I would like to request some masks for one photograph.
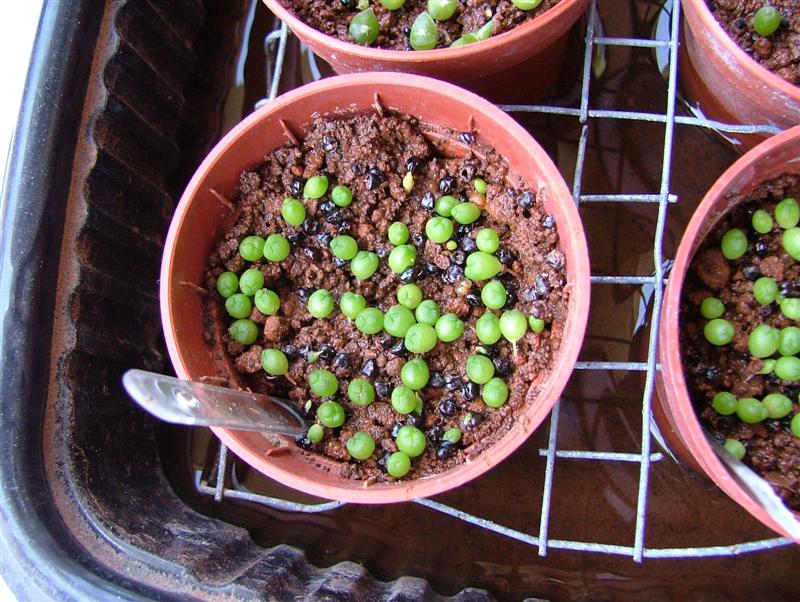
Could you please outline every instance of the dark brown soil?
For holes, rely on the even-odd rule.
[[[752,295],[753,282],[763,275],[774,278],[785,296],[800,297],[800,265],[784,251],[781,242],[782,230],[776,226],[771,232],[761,235],[753,230],[750,215],[761,207],[773,215],[776,203],[789,196],[800,199],[800,177],[784,176],[760,187],[723,219],[698,250],[685,283],[681,313],[682,328],[681,337],[684,366],[696,408],[705,427],[720,440],[730,438],[742,441],[747,451],[743,461],[768,480],[792,509],[800,510],[800,439],[793,436],[789,424],[793,415],[799,412],[800,383],[781,380],[773,373],[766,375],[758,374],[765,362],[751,356],[748,350],[748,335],[756,325],[763,323],[779,328],[797,324],[784,316],[776,304],[760,305]],[[770,393],[783,393],[795,403],[792,411],[785,419],[775,420],[768,419],[758,424],[745,424],[736,415],[722,416],[713,409],[710,401],[718,391],[731,391],[737,398],[752,397],[760,399]],[[707,321],[700,314],[700,304],[707,296],[715,296],[725,304],[725,312],[722,317],[734,324],[736,333],[730,345],[716,347],[707,342],[702,330]],[[722,235],[735,226],[746,232],[751,243],[747,253],[736,261],[727,261],[719,251]]]
[[[534,18],[557,4],[561,0],[545,0],[535,9],[527,11],[520,10],[509,0],[462,0],[449,20],[438,23],[439,41],[437,48],[444,48],[464,34],[475,32],[494,17],[493,36],[510,30],[526,21]],[[351,18],[359,12],[356,0],[280,0],[282,4],[293,12],[301,20],[326,34],[348,42],[353,42],[348,30]],[[381,27],[378,37],[372,46],[381,48],[399,50],[412,50],[408,43],[408,33],[417,16],[426,10],[427,0],[407,0],[400,9],[389,11],[376,1],[370,3],[375,12]]]
[[[344,406],[348,419],[340,429],[327,429],[324,441],[315,447],[302,440],[300,446],[342,462],[341,475],[352,478],[390,480],[379,461],[396,448],[390,432],[396,424],[413,423],[427,434],[426,454],[414,460],[410,478],[435,474],[481,453],[512,427],[519,412],[539,395],[536,385],[550,371],[567,315],[566,269],[553,218],[543,212],[541,200],[516,177],[493,150],[477,144],[470,134],[437,131],[440,144],[457,142],[464,152],[461,158],[449,158],[424,135],[427,129],[410,117],[370,115],[334,121],[318,119],[299,146],[287,145],[268,155],[262,165],[242,173],[238,203],[241,213],[235,225],[224,234],[209,259],[206,284],[210,291],[222,270],[240,272],[248,267],[238,253],[238,242],[247,235],[281,232],[292,242],[292,254],[281,263],[255,262],[265,276],[265,286],[274,289],[282,299],[279,315],[267,318],[254,309],[250,319],[265,326],[255,345],[246,350],[227,335],[228,318],[217,295],[208,295],[207,334],[210,344],[221,343],[239,372],[230,383],[291,398],[313,418],[321,401],[307,387],[307,374],[321,366],[335,372],[341,385],[336,400]],[[413,277],[427,298],[435,299],[444,312],[455,312],[467,325],[463,336],[453,343],[439,343],[425,356],[432,378],[422,391],[423,415],[406,417],[395,412],[388,400],[392,388],[400,384],[399,371],[409,356],[401,339],[384,334],[364,335],[338,309],[338,297],[347,290],[365,295],[368,305],[384,311],[395,304],[400,277],[388,269],[385,258],[392,246],[387,239],[388,226],[396,220],[408,224],[418,255]],[[496,410],[481,402],[479,387],[466,381],[465,360],[480,346],[474,332],[475,320],[485,312],[478,285],[456,292],[466,254],[475,249],[474,234],[487,225],[500,233],[501,247],[497,254],[506,267],[500,277],[511,294],[506,307],[545,318],[548,327],[540,335],[529,331],[517,344],[517,357],[504,339],[486,350],[511,390],[508,403]],[[452,252],[424,238],[424,224],[433,213],[423,203],[448,191],[451,195],[484,203],[470,182],[478,175],[489,183],[482,217],[472,225],[457,227],[453,238],[460,246]],[[278,207],[286,196],[298,196],[306,177],[326,172],[332,185],[346,184],[355,198],[349,208],[336,208],[327,199],[305,200],[307,221],[299,228],[286,225]],[[370,280],[357,281],[346,263],[333,258],[327,243],[336,233],[348,233],[358,240],[359,248],[372,250],[382,257],[380,268]],[[316,288],[328,288],[337,300],[337,309],[327,319],[315,319],[306,311],[305,298]],[[271,378],[260,367],[259,356],[263,347],[281,348],[290,359],[288,378]],[[378,444],[372,457],[362,462],[350,461],[344,442],[359,429],[370,433]],[[368,378],[376,387],[379,398],[366,408],[353,405],[345,395],[347,384],[356,377]],[[440,434],[451,427],[463,429],[462,443],[444,452]],[[401,184],[409,160],[415,162],[415,185],[409,195]],[[379,186],[368,191],[371,170],[380,174]]]
[[[800,2],[796,0],[770,0],[768,4],[778,9],[783,17],[783,22],[777,31],[768,37],[760,36],[754,29],[752,23],[755,12],[766,4],[763,0],[706,0],[716,19],[741,48],[761,64],[794,85],[800,85]]]

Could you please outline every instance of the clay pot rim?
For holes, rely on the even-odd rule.
[[[796,126],[761,143],[743,155],[720,176],[708,191],[692,216],[681,239],[665,292],[660,328],[659,358],[662,364],[661,377],[667,392],[672,391],[676,394],[667,400],[679,434],[706,474],[751,514],[776,531],[789,537],[754,498],[733,478],[710,444],[693,406],[684,373],[681,357],[679,317],[681,299],[685,278],[696,249],[702,241],[698,235],[709,216],[715,210],[720,198],[729,193],[730,183],[742,173],[748,171],[753,163],[770,156],[775,149],[792,140],[800,140],[800,126]],[[734,491],[738,494],[735,498],[729,491]],[[726,212],[718,212],[719,217],[723,216]],[[794,513],[800,520],[800,513]]]
[[[681,3],[685,13],[691,13],[700,20],[702,26],[706,28],[724,48],[751,77],[763,81],[765,85],[776,89],[800,102],[800,87],[794,85],[787,81],[759,63],[740,47],[718,22],[708,7],[705,0],[692,0]]]
[[[563,14],[572,10],[573,5],[588,4],[589,0],[563,0],[542,14],[508,31],[483,41],[454,48],[445,48],[417,51],[395,50],[369,47],[343,41],[333,36],[326,34],[302,21],[277,0],[263,0],[268,7],[280,20],[284,21],[299,38],[307,39],[347,55],[355,55],[362,59],[370,59],[384,63],[391,63],[399,67],[406,63],[430,63],[440,61],[457,61],[468,60],[478,54],[489,54],[505,44],[521,43],[536,30],[547,27],[561,19]]]
[[[166,239],[161,269],[160,294],[162,325],[170,358],[180,378],[190,377],[175,335],[171,292],[175,284],[172,276],[177,234],[184,229],[188,207],[208,173],[212,171],[219,158],[238,142],[240,136],[261,120],[275,117],[288,105],[310,96],[323,95],[332,88],[365,87],[379,95],[382,88],[405,88],[436,92],[449,98],[459,98],[478,112],[494,121],[520,144],[543,181],[548,181],[552,203],[560,203],[564,219],[559,225],[560,247],[568,252],[568,285],[571,289],[566,322],[557,356],[550,373],[537,385],[541,390],[535,402],[524,405],[513,428],[475,459],[439,474],[410,481],[376,484],[369,487],[356,486],[327,485],[278,466],[262,453],[258,453],[236,435],[241,432],[218,428],[212,429],[231,451],[260,472],[292,488],[322,498],[357,503],[393,503],[435,495],[459,486],[482,474],[519,448],[546,419],[567,384],[581,348],[589,313],[590,279],[588,251],[581,220],[571,194],[558,170],[541,146],[510,116],[494,105],[472,93],[451,84],[423,76],[388,72],[378,72],[338,76],[317,81],[282,95],[250,115],[229,132],[212,150],[197,169],[178,204]]]

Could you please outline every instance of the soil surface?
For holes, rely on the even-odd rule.
[[[740,440],[747,450],[743,461],[766,479],[791,508],[800,511],[800,438],[794,437],[789,426],[792,417],[799,412],[800,383],[781,380],[773,373],[763,375],[758,373],[764,366],[764,361],[751,356],[748,349],[748,335],[759,323],[781,328],[797,324],[783,315],[776,303],[762,305],[755,301],[752,291],[754,281],[763,276],[774,278],[785,297],[800,297],[800,264],[786,253],[781,242],[783,229],[776,226],[767,234],[758,234],[751,226],[751,215],[757,209],[763,209],[773,215],[776,203],[787,197],[800,198],[800,176],[785,176],[761,186],[722,220],[696,253],[685,283],[681,311],[681,338],[684,366],[695,405],[704,426],[721,441],[730,438]],[[761,399],[770,393],[782,393],[793,401],[792,411],[785,418],[778,420],[767,419],[757,424],[745,424],[736,415],[722,416],[711,405],[712,396],[721,391],[729,391],[738,398],[751,397]],[[723,317],[735,326],[735,335],[731,344],[718,347],[710,344],[703,335],[703,328],[707,321],[700,313],[700,303],[709,295],[719,299],[726,305]],[[747,234],[750,244],[745,256],[733,261],[726,260],[720,250],[720,241],[724,233],[735,226]]]
[[[560,0],[544,0],[537,8],[526,11],[520,10],[509,0],[460,0],[453,16],[446,21],[438,22],[439,40],[436,48],[444,48],[464,34],[475,32],[493,18],[492,36],[511,30],[526,21],[536,17],[557,4]],[[279,0],[282,4],[304,22],[326,34],[347,42],[353,42],[348,30],[351,18],[359,12],[356,0]],[[370,2],[380,24],[380,32],[372,47],[397,50],[411,50],[408,39],[408,33],[418,15],[427,9],[427,0],[407,0],[400,9],[388,11],[377,1]]]
[[[765,5],[764,0],[705,0],[717,20],[738,45],[758,62],[792,84],[800,86],[800,2],[796,0],[770,0],[768,4],[779,10],[783,18],[781,25],[776,32],[767,37],[759,35],[753,28],[753,17],[757,10]]]
[[[226,374],[231,385],[291,398],[312,420],[322,400],[308,389],[307,375],[316,368],[330,369],[339,379],[339,393],[333,397],[345,408],[347,419],[341,428],[326,428],[324,440],[315,446],[299,438],[297,451],[312,459],[321,454],[340,462],[338,469],[344,477],[378,481],[391,480],[384,468],[386,456],[397,449],[391,432],[401,424],[414,424],[426,433],[426,453],[415,459],[407,479],[434,474],[480,454],[511,429],[523,408],[537,399],[539,382],[550,372],[567,316],[566,266],[553,217],[544,213],[541,198],[547,191],[530,191],[493,150],[477,143],[472,134],[437,131],[405,116],[370,114],[338,120],[317,120],[299,145],[286,145],[267,156],[263,164],[241,174],[237,221],[224,234],[209,259],[205,286],[214,292],[216,278],[224,269],[240,273],[249,266],[238,253],[239,241],[248,235],[282,233],[292,244],[290,256],[279,264],[261,260],[252,264],[265,275],[265,286],[278,293],[282,303],[278,315],[267,317],[254,308],[250,318],[260,325],[258,341],[247,349],[230,338],[226,329],[231,322],[217,293],[208,295],[206,330],[208,342],[224,349],[219,368],[223,375],[226,358],[232,360],[239,374]],[[368,305],[384,311],[397,303],[396,291],[403,282],[417,282],[427,299],[436,300],[443,312],[455,313],[467,324],[463,335],[453,343],[440,342],[424,356],[432,375],[422,391],[422,414],[400,415],[390,404],[390,391],[401,384],[400,369],[411,357],[400,339],[386,334],[364,335],[338,309],[339,296],[348,290],[364,295]],[[497,230],[502,244],[496,254],[504,266],[499,278],[510,292],[506,308],[542,317],[548,326],[539,335],[529,330],[514,349],[505,339],[484,348],[510,389],[509,402],[497,409],[488,408],[480,398],[480,387],[466,379],[465,362],[481,346],[474,331],[475,320],[487,311],[480,299],[480,284],[464,280],[465,257],[476,248],[474,237],[483,226]],[[432,216],[432,201],[445,193],[483,206],[481,217],[474,224],[456,226],[452,240],[459,245],[452,251],[424,237],[425,222]],[[353,278],[347,261],[336,259],[327,246],[332,236],[342,233],[353,235],[361,249],[376,252],[381,259],[379,270],[365,282]],[[301,227],[290,226],[281,218],[280,205],[286,196],[301,198],[306,178],[325,172],[330,180],[329,192],[319,200],[304,199],[308,217]],[[387,238],[388,227],[397,220],[407,224],[418,259],[410,273],[396,274],[389,269],[385,260],[392,247]],[[306,299],[318,287],[330,290],[337,302],[335,311],[326,319],[315,319],[307,312]],[[270,377],[262,370],[259,357],[263,348],[282,349],[290,359],[287,377]],[[377,443],[375,453],[365,461],[353,462],[344,444],[357,430],[369,433]],[[366,378],[377,388],[377,401],[366,407],[352,405],[345,392],[353,378]],[[341,183],[353,190],[352,205],[342,208],[330,203],[330,188]],[[442,433],[452,427],[460,427],[464,436],[457,446],[442,442]],[[489,185],[485,197],[474,190],[473,177],[482,177]],[[409,194],[401,183],[410,167],[415,183]],[[458,159],[443,151],[444,146],[461,154]]]

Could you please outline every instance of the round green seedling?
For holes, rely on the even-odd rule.
[[[514,343],[522,338],[526,334],[528,323],[524,314],[516,310],[504,311],[499,320],[499,326],[503,335],[509,342]]]
[[[722,317],[725,308],[723,302],[714,297],[707,297],[702,302],[700,307],[701,315],[705,318],[710,320],[711,319]]]
[[[470,380],[478,384],[485,384],[491,380],[494,376],[495,370],[494,364],[490,358],[480,354],[474,354],[467,359],[465,368],[467,376]]]
[[[401,370],[401,382],[407,387],[416,391],[424,388],[428,382],[430,374],[427,364],[422,358],[416,358],[404,364]]]
[[[498,274],[502,269],[502,265],[497,257],[483,251],[476,251],[467,256],[466,264],[464,272],[466,277],[474,281],[488,280]]]
[[[360,280],[365,280],[371,277],[377,270],[379,266],[379,258],[377,254],[369,251],[358,251],[356,255],[353,258],[350,265],[351,271],[356,278]]]
[[[342,185],[338,185],[331,191],[331,199],[337,206],[344,207],[348,206],[351,204],[353,197],[352,191],[346,186]]]
[[[308,297],[307,308],[310,314],[314,317],[320,319],[328,317],[333,311],[335,304],[332,294],[327,289],[318,289]]]
[[[767,412],[767,417],[771,419],[781,419],[790,414],[793,406],[791,399],[779,393],[771,393],[764,397],[762,402]]]
[[[395,387],[391,395],[391,403],[393,408],[399,413],[403,415],[407,415],[411,413],[417,408],[418,400],[414,390],[406,386],[401,386],[399,387]]]
[[[239,282],[238,277],[234,272],[226,271],[219,275],[216,282],[216,288],[221,297],[226,299],[237,293],[239,289]]]
[[[356,240],[352,237],[348,235],[339,235],[332,238],[329,244],[332,254],[342,260],[348,261],[354,258],[358,252],[358,245]]]
[[[249,262],[257,261],[263,257],[263,252],[265,241],[262,237],[255,235],[245,237],[240,243],[239,248],[239,253],[242,258]]]
[[[255,293],[254,298],[254,303],[259,312],[265,315],[274,315],[280,310],[280,298],[275,292],[270,289],[263,288]]]
[[[368,433],[362,432],[358,432],[346,440],[346,448],[351,457],[357,460],[365,460],[371,456],[375,449],[375,441]]]
[[[501,338],[502,334],[499,322],[499,318],[491,312],[486,312],[475,322],[475,330],[477,338],[484,344],[491,345],[495,343]]]
[[[327,192],[329,184],[328,177],[323,174],[310,177],[305,183],[303,193],[305,198],[315,199],[319,199]]]
[[[465,326],[463,321],[454,313],[445,313],[437,321],[435,325],[435,332],[438,339],[444,342],[451,342],[456,340],[463,334]]]
[[[291,250],[290,244],[286,238],[280,234],[271,234],[265,241],[263,248],[263,254],[265,258],[272,262],[280,262],[287,258]]]
[[[241,292],[250,297],[254,296],[256,292],[264,287],[264,274],[259,270],[254,268],[246,269],[239,279],[239,285]]]
[[[388,459],[386,465],[386,469],[388,474],[396,478],[400,478],[406,475],[410,471],[411,465],[410,457],[405,453],[401,451],[398,451],[391,454]]]
[[[716,412],[722,415],[731,415],[735,413],[738,405],[738,401],[732,393],[728,392],[719,392],[712,398],[712,406]]]
[[[458,223],[466,225],[473,223],[480,217],[481,212],[479,207],[475,203],[469,202],[460,202],[451,209],[451,215]]]
[[[455,12],[458,5],[458,0],[428,0],[427,5],[427,10],[432,18],[438,21],[445,21],[451,18]]]
[[[792,227],[785,230],[782,236],[782,245],[785,251],[795,260],[800,261],[800,228],[796,227]]]
[[[508,388],[505,382],[501,379],[497,377],[492,377],[487,383],[483,385],[482,392],[482,399],[487,406],[494,408],[498,408],[505,404],[508,398],[509,394]]]
[[[245,318],[243,319],[239,319],[233,322],[228,329],[228,332],[234,341],[242,345],[250,345],[254,343],[258,336],[258,329],[255,323],[249,319]]]
[[[337,428],[343,425],[346,417],[344,409],[341,405],[333,401],[327,401],[322,403],[317,410],[317,418],[322,425],[331,428]]]
[[[764,234],[770,232],[774,225],[772,217],[764,209],[759,209],[753,213],[751,221],[753,228],[757,233]]]
[[[387,262],[391,270],[395,273],[399,274],[415,264],[417,255],[416,249],[413,245],[403,244],[394,247],[389,254]]]
[[[761,422],[767,418],[767,411],[762,402],[754,398],[743,398],[738,401],[736,413],[739,418],[744,422],[750,424],[755,424]]]
[[[342,294],[339,302],[340,310],[347,318],[354,320],[358,315],[362,311],[366,308],[366,300],[362,295],[348,291]]]
[[[492,309],[500,309],[507,303],[507,292],[503,284],[498,280],[492,280],[484,285],[481,291],[481,300],[486,307]]]
[[[760,324],[753,329],[748,338],[748,346],[751,356],[758,358],[765,358],[774,354],[778,349],[780,342],[780,331],[777,329],[765,324]]]
[[[414,315],[409,308],[399,305],[395,305],[388,309],[384,317],[383,328],[390,335],[398,337],[405,337],[407,332],[416,322]]]
[[[361,378],[357,378],[349,383],[347,390],[348,397],[353,404],[364,407],[373,403],[376,397],[376,392],[374,387],[368,380]]]
[[[247,318],[250,314],[252,310],[252,303],[249,297],[241,293],[237,293],[230,296],[225,302],[225,307],[228,314],[234,318]]]
[[[777,8],[770,6],[763,6],[756,11],[752,22],[754,30],[761,36],[771,36],[780,26],[782,18],[781,14]]]
[[[721,243],[721,249],[724,257],[729,260],[733,260],[738,259],[744,255],[747,250],[748,245],[748,241],[744,232],[736,227],[727,231],[723,236]]]
[[[447,218],[451,217],[451,209],[460,201],[451,195],[445,195],[440,197],[435,201],[434,210],[438,215]]]
[[[371,335],[376,334],[382,330],[384,326],[384,315],[378,308],[370,308],[368,307],[359,312],[355,319],[355,326],[362,333]]]
[[[288,360],[286,356],[281,350],[269,348],[263,350],[261,354],[261,362],[263,370],[271,375],[276,376],[285,375],[288,371]]]
[[[312,444],[318,444],[323,440],[324,436],[324,431],[323,427],[318,424],[314,424],[309,427],[307,432],[306,437]]]
[[[338,390],[339,383],[337,377],[330,371],[326,369],[315,369],[308,374],[308,383],[311,390],[317,395],[321,397],[329,397],[334,395]]]
[[[430,299],[428,299],[421,302],[417,307],[415,311],[415,317],[417,322],[430,325],[435,325],[441,314],[440,308],[436,302]]]
[[[439,243],[444,243],[450,239],[453,233],[453,225],[451,220],[447,217],[436,216],[432,217],[426,222],[425,231],[427,237],[434,242]]]
[[[399,303],[403,306],[413,310],[419,306],[423,299],[423,294],[421,288],[415,284],[406,284],[399,287],[396,295]]]
[[[797,226],[800,221],[800,206],[796,200],[796,199],[790,197],[784,199],[775,206],[775,220],[781,228],[787,229]]]
[[[438,31],[435,22],[429,13],[424,11],[418,15],[411,27],[409,35],[409,44],[415,50],[429,50],[435,48],[438,41]]]
[[[735,328],[731,322],[720,318],[716,318],[709,321],[704,328],[704,336],[712,345],[720,346],[729,344],[735,334]]]
[[[401,222],[395,222],[388,228],[388,239],[392,244],[397,245],[405,244],[408,240],[410,235],[408,227]]]
[[[775,280],[769,277],[764,276],[757,279],[753,285],[753,296],[759,304],[768,305],[775,301],[779,292],[779,287]]]
[[[743,459],[746,453],[746,450],[744,446],[740,441],[733,439],[727,438],[724,443],[724,448],[732,455],[739,460]]]
[[[304,221],[306,217],[306,213],[305,208],[302,202],[293,198],[285,198],[281,206],[281,215],[288,224],[294,226],[300,226]]]
[[[413,325],[406,331],[404,342],[406,349],[412,353],[421,354],[427,353],[433,349],[437,342],[437,338],[435,330],[431,325],[424,323],[418,323]]]
[[[416,427],[409,425],[404,425],[398,430],[395,442],[399,450],[405,453],[412,458],[420,456],[424,452],[427,442],[424,433]]]

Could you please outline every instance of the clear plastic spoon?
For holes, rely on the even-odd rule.
[[[713,437],[706,433],[711,446],[730,471],[734,479],[744,488],[762,505],[783,529],[795,539],[800,539],[800,523],[775,492],[767,481],[730,453]]]
[[[123,375],[122,382],[129,395],[145,410],[164,421],[177,424],[196,426],[211,426],[294,436],[307,431],[308,425],[289,401],[284,399],[185,380],[133,368]]]

